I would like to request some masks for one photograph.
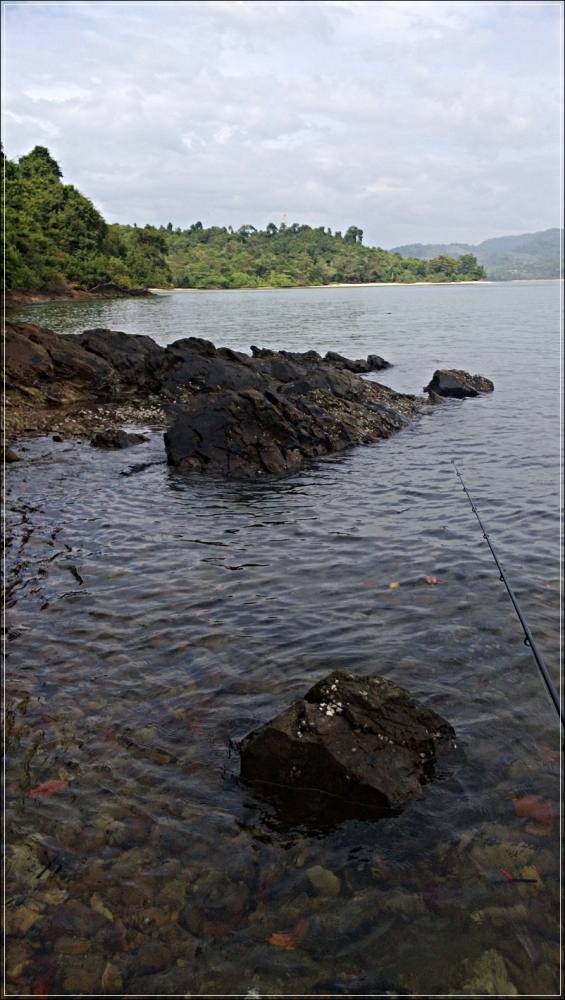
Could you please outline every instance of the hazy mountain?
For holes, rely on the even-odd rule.
[[[464,254],[473,254],[486,270],[488,278],[495,280],[503,280],[537,278],[553,278],[563,276],[563,265],[560,252],[560,241],[563,235],[563,230],[553,228],[544,231],[513,236],[506,236],[489,239],[477,245],[459,243],[441,244],[413,244],[396,247],[392,250],[404,256],[427,260],[443,254],[456,259]]]

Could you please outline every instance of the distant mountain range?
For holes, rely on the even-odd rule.
[[[563,230],[552,228],[541,232],[488,239],[477,245],[457,243],[443,244],[414,244],[395,247],[392,252],[397,252],[403,257],[413,257],[425,260],[433,259],[441,255],[457,258],[465,254],[473,254],[485,268],[488,278],[492,280],[502,280],[544,278],[555,278],[563,276],[563,262],[561,258],[560,245],[563,235]]]

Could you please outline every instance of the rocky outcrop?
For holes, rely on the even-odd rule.
[[[331,381],[306,375],[299,383],[278,384],[271,379],[260,387],[195,397],[188,405],[176,407],[176,418],[164,437],[168,461],[184,472],[207,471],[246,479],[266,473],[285,473],[298,469],[309,459],[344,449],[355,444],[375,442],[402,428],[418,410],[419,405],[412,397],[404,396],[376,383],[363,383],[341,386],[342,392],[332,391]]]
[[[392,390],[378,382],[360,378],[360,374],[389,367],[388,362],[373,353],[365,360],[351,360],[330,351],[323,358],[317,351],[293,352],[251,347],[251,356],[195,337],[186,337],[162,348],[149,337],[95,328],[76,335],[60,335],[32,324],[6,324],[6,408],[8,433],[38,429],[85,434],[98,447],[122,447],[133,442],[119,429],[118,413],[135,416],[136,407],[144,423],[155,411],[171,425],[164,438],[168,461],[182,472],[209,471],[242,478],[297,470],[308,460],[358,444],[379,441],[403,427],[421,411],[425,400]],[[431,403],[447,395],[476,394],[493,388],[489,380],[456,371],[436,372],[428,388]],[[92,439],[97,430],[105,436]]]
[[[495,389],[493,382],[481,375],[472,375],[462,370],[444,369],[435,371],[431,380],[423,391],[445,397],[461,398],[468,397],[474,397],[483,392],[491,392]]]
[[[366,360],[361,359],[351,360],[335,352],[328,351],[323,358],[317,351],[310,350],[305,352],[292,352],[284,350],[276,351],[257,347],[253,344],[250,349],[254,358],[274,360],[279,359],[294,361],[300,364],[313,364],[318,365],[324,363],[357,374],[363,374],[388,368],[392,365],[377,355],[369,355]]]
[[[343,801],[366,811],[366,816],[387,814],[423,794],[423,786],[432,779],[438,750],[452,746],[456,734],[451,726],[436,713],[417,703],[407,691],[382,677],[366,677],[335,671],[313,686],[305,696],[275,718],[248,735],[240,743],[241,777],[268,796],[277,795],[280,788],[291,788],[294,799],[301,794],[326,793],[325,810],[333,803],[337,810]]]
[[[5,370],[7,390],[13,394],[21,393],[25,397],[35,397],[39,402],[63,405],[88,394],[111,395],[116,385],[115,367],[107,361],[85,350],[76,337],[64,337],[33,324],[15,324],[7,323],[5,338]]]

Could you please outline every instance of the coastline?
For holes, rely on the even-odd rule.
[[[69,287],[48,291],[32,291],[10,290],[5,292],[4,303],[5,307],[24,305],[40,304],[50,302],[61,302],[84,301],[119,298],[135,298],[151,296],[152,291],[148,289],[126,289],[115,286],[106,285],[101,287],[88,290]]]
[[[152,287],[147,290],[152,294],[190,293],[215,292],[234,292],[247,291],[260,292],[281,291],[286,292],[300,290],[340,288],[366,288],[397,287],[453,285],[482,285],[494,283],[486,279],[478,281],[443,281],[433,282],[429,281],[407,282],[392,282],[336,283],[305,285],[299,285],[287,287],[275,286],[264,286],[232,288],[160,288]]]

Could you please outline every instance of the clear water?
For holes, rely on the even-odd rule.
[[[456,457],[556,683],[559,677],[560,281],[509,284],[181,293],[141,300],[33,306],[16,315],[66,333],[99,326],[152,335],[161,345],[191,334],[239,349],[257,346],[340,351],[354,358],[377,352],[395,364],[382,380],[402,391],[419,392],[437,366],[460,367],[493,378],[496,392],[474,400],[451,401],[385,442],[328,458],[288,478],[248,485],[181,477],[162,463],[128,476],[131,463],[164,459],[161,430],[133,452],[103,453],[77,442],[28,441],[25,461],[9,468],[7,498],[9,752],[7,760],[8,910],[15,925],[13,996],[42,984],[55,993],[171,994],[383,994],[388,990],[429,995],[509,992],[509,981],[521,995],[559,995],[559,724],[505,591],[450,461]],[[238,763],[229,743],[281,710],[332,667],[385,675],[408,688],[456,727],[461,755],[402,815],[374,823],[348,822],[328,832],[290,828],[238,780]],[[308,873],[319,865],[339,878],[338,895],[316,889]],[[534,817],[516,815],[514,799],[542,798]],[[51,779],[69,782],[52,795],[28,796],[28,791]],[[24,938],[22,907],[35,915]],[[500,960],[506,981],[492,971]]]

